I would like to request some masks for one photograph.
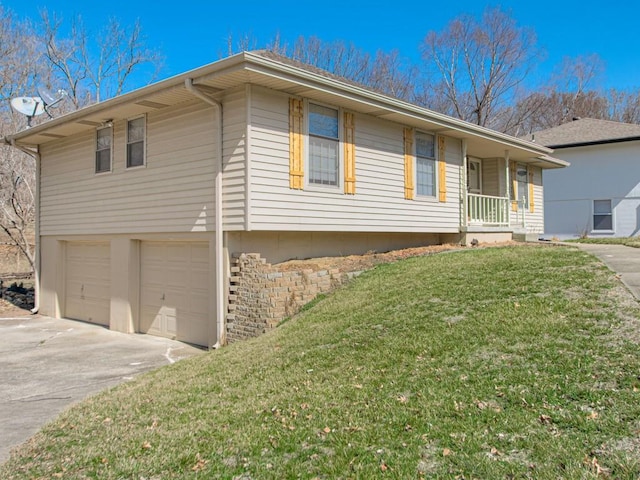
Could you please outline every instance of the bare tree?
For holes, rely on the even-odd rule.
[[[548,84],[541,86],[535,91],[524,95],[512,104],[502,110],[499,116],[502,121],[495,127],[501,130],[517,136],[554,127],[578,117],[585,117],[603,119],[609,118],[609,102],[602,92],[594,88],[604,68],[601,59],[596,55],[574,57],[564,59],[551,77]]]
[[[630,90],[632,89],[624,90],[611,88],[607,93],[607,97],[609,108],[609,115],[612,120],[623,122],[640,124],[640,89]]]
[[[106,99],[118,95],[131,86],[132,73],[146,69],[146,78],[150,81],[156,78],[162,64],[162,59],[158,51],[147,48],[138,21],[130,27],[124,27],[115,19],[109,19],[105,27],[92,38],[85,28],[80,17],[73,20],[71,26],[71,37],[65,37],[61,35],[62,20],[44,10],[41,12],[42,32],[40,40],[44,47],[43,56],[52,69],[53,77],[67,92],[75,108]]]
[[[487,8],[479,20],[466,14],[456,18],[441,32],[430,31],[423,40],[422,51],[424,60],[433,67],[429,73],[430,80],[421,101],[430,107],[482,126],[493,126],[496,114],[514,100],[518,88],[535,65],[542,54],[536,45],[536,36],[532,30],[519,26],[513,18],[499,8]]]
[[[51,90],[66,89],[70,99],[59,111],[70,111],[121,93],[131,86],[134,74],[142,71],[147,79],[153,79],[160,65],[158,53],[145,47],[139,23],[125,29],[115,20],[109,21],[98,41],[89,36],[79,18],[72,23],[70,37],[62,36],[62,20],[42,11],[42,34],[38,34],[30,22],[21,20],[0,5],[0,101],[0,137],[26,128],[26,118],[10,109],[8,99],[18,96],[37,95],[37,85]],[[0,148],[0,230],[24,255],[34,270],[33,231],[35,216],[35,161],[31,156],[3,144]],[[33,120],[35,124],[48,120],[43,115]]]
[[[419,73],[417,67],[401,56],[397,50],[386,52],[379,50],[374,56],[351,43],[340,41],[326,42],[317,37],[298,37],[292,45],[282,42],[280,35],[276,35],[266,46],[265,50],[288,58],[304,64],[313,66],[385,94],[398,98],[411,101],[415,98],[415,79]],[[230,35],[227,40],[228,53],[232,54],[239,51],[256,49],[258,44],[257,40],[250,36],[244,36],[236,40]]]

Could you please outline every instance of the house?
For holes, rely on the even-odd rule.
[[[640,125],[587,118],[574,120],[554,128],[537,132],[527,138],[531,140],[554,149],[554,155],[570,163],[571,167],[559,170],[545,170],[543,177],[545,186],[544,209],[545,235],[562,239],[582,236],[599,237],[622,237],[638,235],[640,231]]]
[[[265,51],[245,52],[49,121],[7,137],[5,141],[37,158],[38,210],[37,218],[38,308],[42,314],[94,322],[118,331],[153,333],[213,348],[225,342],[230,260],[233,253],[256,252],[273,263],[292,258],[353,254],[437,243],[478,241],[500,241],[543,231],[542,169],[564,167],[566,163],[550,156],[550,149],[385,96],[324,72]]]

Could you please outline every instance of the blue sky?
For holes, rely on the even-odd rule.
[[[214,61],[227,54],[227,37],[249,35],[264,44],[278,33],[284,41],[291,43],[300,35],[318,37],[326,41],[343,40],[371,52],[396,49],[404,56],[419,62],[419,46],[427,31],[443,29],[450,20],[462,13],[480,14],[486,6],[500,6],[511,13],[520,25],[533,28],[538,37],[538,43],[546,52],[546,59],[540,63],[536,75],[544,79],[565,56],[589,55],[596,53],[605,61],[606,70],[599,87],[640,88],[640,36],[637,32],[640,13],[640,2],[614,2],[596,7],[585,1],[539,0],[535,2],[505,1],[500,3],[465,0],[437,2],[350,1],[326,0],[311,3],[302,1],[261,1],[225,2],[193,0],[184,2],[132,1],[85,2],[58,0],[0,0],[3,6],[12,10],[20,17],[38,18],[39,9],[46,8],[69,20],[79,13],[88,29],[98,30],[106,17],[114,16],[127,25],[139,18],[150,46],[159,49],[166,58],[162,79]]]

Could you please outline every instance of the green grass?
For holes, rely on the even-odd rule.
[[[79,404],[47,426],[0,468],[0,478],[199,479],[377,478],[538,479],[638,478],[640,474],[640,356],[638,352],[638,307],[608,270],[586,253],[567,247],[511,247],[473,250],[410,259],[376,267],[267,335],[165,367]]]
[[[632,247],[636,248],[640,248],[640,237],[612,237],[608,238],[604,237],[593,238],[587,237],[588,238],[583,238],[568,240],[570,242],[582,243],[599,244],[604,244],[623,245]]]

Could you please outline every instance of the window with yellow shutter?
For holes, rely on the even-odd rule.
[[[434,197],[436,194],[436,170],[435,137],[434,135],[416,131],[415,136],[416,178],[416,191],[417,195]]]
[[[355,113],[343,112],[339,108],[293,98],[289,99],[290,166],[289,171],[290,189],[304,189],[306,172],[306,187],[338,188],[343,182],[345,194],[355,194],[356,186]]]
[[[339,120],[339,110],[321,105],[309,103],[308,128],[308,136],[309,154],[308,158],[309,184],[328,186],[338,186],[339,180],[340,151]]]

